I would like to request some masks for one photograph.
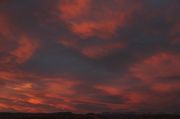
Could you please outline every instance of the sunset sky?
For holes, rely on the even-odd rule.
[[[70,111],[79,113],[94,112],[120,112],[124,111],[137,112],[157,112],[180,113],[180,0],[0,0],[0,112],[53,112]]]

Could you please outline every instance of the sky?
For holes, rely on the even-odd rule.
[[[180,16],[180,0],[0,0],[0,112],[55,112],[68,111],[80,113],[94,112],[98,113],[103,112],[151,112],[156,113],[160,112],[171,113],[180,113]]]

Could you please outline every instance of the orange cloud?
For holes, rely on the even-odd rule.
[[[126,47],[126,44],[120,41],[116,42],[112,42],[110,41],[106,42],[102,42],[101,44],[82,45],[85,42],[79,41],[81,40],[71,39],[61,38],[61,39],[57,41],[60,44],[66,46],[66,47],[71,48],[83,55],[87,57],[92,59],[96,59],[104,57],[110,54]]]
[[[89,108],[94,107],[96,112],[96,106],[102,108],[114,111],[121,110],[135,111],[147,109],[160,111],[166,107],[175,105],[178,91],[179,91],[180,83],[177,81],[180,73],[180,55],[171,53],[171,47],[175,44],[179,42],[179,29],[180,25],[170,13],[169,8],[165,11],[158,8],[153,10],[146,5],[141,9],[141,4],[150,2],[130,0],[59,0],[51,2],[46,2],[42,4],[39,2],[30,2],[38,12],[33,14],[34,10],[24,9],[23,14],[31,14],[29,17],[15,18],[17,16],[21,16],[18,9],[10,8],[16,3],[3,2],[1,6],[11,4],[8,8],[1,8],[5,12],[0,14],[0,84],[1,88],[0,93],[0,111],[9,110],[32,112],[70,111],[81,112],[95,111]],[[37,57],[33,57],[40,46],[39,41],[42,37],[43,46]],[[44,6],[53,10],[58,10],[58,19],[53,16],[55,11],[44,10]],[[167,46],[166,52],[158,52],[156,48],[151,50],[151,46],[154,48],[153,44],[162,50]],[[138,61],[138,57],[139,50],[146,58]],[[31,34],[36,34],[39,38],[33,38],[27,31],[31,31]],[[53,39],[60,37],[56,35],[62,35],[55,44]],[[66,66],[62,63],[67,54],[67,58]],[[157,52],[151,56],[146,56],[150,53]],[[57,48],[57,42],[59,43],[61,48]],[[23,3],[14,5],[17,6],[25,4]],[[171,41],[170,48],[167,42]],[[159,26],[155,25],[162,21]],[[65,49],[63,53],[57,54]],[[176,46],[172,52],[178,48]],[[89,63],[89,59],[94,61]],[[53,3],[51,4],[46,6],[47,3]],[[32,18],[34,15],[39,17]],[[85,78],[86,74],[90,77]],[[71,48],[67,51],[65,48]],[[118,55],[126,55],[124,56],[115,56]],[[30,61],[32,57],[34,61]],[[77,71],[75,71],[77,64]],[[18,21],[22,21],[22,24]],[[39,63],[36,67],[37,62]]]
[[[87,38],[93,36],[99,37],[100,38],[105,39],[111,36],[115,35],[115,32],[118,26],[116,22],[112,20],[108,20],[110,21],[104,21],[98,22],[92,21],[88,22],[84,22],[77,24],[72,24],[72,31],[77,34],[83,37],[83,38]]]
[[[27,75],[26,74],[26,73],[21,72],[19,71],[15,71],[16,69],[13,69],[14,71],[8,70],[0,70],[0,79],[3,80],[10,80],[18,78],[22,77],[21,78]]]
[[[38,46],[37,42],[36,42],[25,35],[21,36],[21,37],[18,42],[18,48],[14,49],[16,50],[11,51],[11,52],[10,54],[14,56],[16,60],[17,63],[20,64],[21,64],[25,62],[31,58],[35,52],[38,47]]]
[[[128,100],[129,98],[128,104],[129,102],[129,106],[131,109],[131,106],[136,106],[137,107],[142,104],[145,100],[145,95],[138,92],[129,92],[131,93],[127,94]]]
[[[21,83],[20,85],[16,85],[13,87],[12,88],[17,91],[23,91],[27,90],[32,89],[32,83]]]
[[[15,25],[11,23],[7,15],[3,13],[0,13],[0,38],[1,36],[0,45],[0,52],[4,52],[3,53],[0,57],[0,61],[1,67],[13,67],[17,64],[21,64],[25,62],[31,58],[35,52],[38,47],[38,45],[37,41],[31,39],[29,36],[25,35],[21,32],[19,30]]]
[[[106,44],[95,46],[84,47],[81,52],[83,52],[81,53],[88,57],[94,59],[100,58],[110,54],[113,52],[117,51],[116,50],[124,48],[126,46],[122,43],[110,43]]]
[[[138,78],[142,80],[147,81],[149,82],[158,80],[162,78],[163,77],[170,77],[176,75],[180,73],[180,56],[177,54],[174,55],[169,53],[159,53],[146,59],[141,63],[138,63],[134,65],[131,69],[131,72]]]
[[[11,38],[13,37],[11,37],[12,35],[12,26],[9,22],[7,16],[4,14],[0,13],[0,36],[1,34],[3,38],[4,37],[7,41],[8,40]]]
[[[90,4],[90,0],[64,0],[60,2],[59,10],[62,12],[61,16],[63,19],[70,20],[76,18],[78,16],[82,16],[80,15],[85,14],[83,12],[88,10],[88,5]]]
[[[138,4],[136,2],[132,5],[134,6],[129,5],[127,1],[122,1],[124,0],[119,1],[113,0],[109,2],[102,1],[103,2],[99,1],[79,0],[74,0],[73,2],[67,1],[62,1],[58,7],[58,8],[60,12],[60,18],[65,21],[65,22],[73,32],[77,34],[83,38],[96,37],[103,39],[106,39],[116,34],[116,30],[120,27],[124,26],[125,23],[128,18],[134,11],[134,10],[138,8]],[[122,7],[126,5],[126,8]],[[96,5],[96,4],[100,4],[101,5]]]
[[[178,82],[174,83],[161,83],[157,84],[159,83],[153,85],[152,88],[153,91],[161,93],[170,93],[175,91],[180,90],[180,83],[176,83]]]
[[[62,95],[72,95],[74,94],[74,90],[73,89],[75,85],[76,87],[79,83],[75,81],[66,79],[62,79],[60,78],[56,81],[52,81],[47,84],[48,86],[48,90],[47,90],[49,94],[53,94],[57,95],[61,94]]]
[[[142,93],[138,91],[133,91],[127,90],[130,88],[128,87],[120,86],[120,83],[119,86],[111,84],[107,84],[105,85],[96,85],[95,88],[104,92],[106,95],[117,96],[116,98],[118,97],[123,98],[123,102],[114,104],[112,103],[103,103],[105,104],[112,110],[122,110],[120,109],[127,110],[136,111],[138,107],[142,105],[145,101],[146,103],[146,95],[145,95]],[[99,102],[97,103],[102,103],[100,102]]]
[[[9,16],[4,13],[1,13],[0,11],[0,52],[7,52],[13,49],[12,48],[15,44],[16,46],[16,41],[14,35],[14,31],[15,33],[16,29],[12,23],[10,21],[8,17]],[[5,63],[8,60],[10,60],[4,57],[0,57],[0,63],[4,61]]]
[[[64,37],[60,38],[61,39],[57,41],[58,43],[69,48],[78,49],[80,47],[80,43],[77,39],[63,38]]]
[[[103,85],[99,85],[95,86],[95,88],[105,92],[106,93],[112,95],[118,95],[122,94],[123,90],[119,88],[113,86]]]
[[[43,104],[42,100],[35,98],[31,98],[26,101],[32,104]]]
[[[9,107],[5,104],[3,103],[2,103],[0,103],[0,111],[3,111],[4,108],[5,109]],[[1,109],[2,109],[2,110],[1,110]]]

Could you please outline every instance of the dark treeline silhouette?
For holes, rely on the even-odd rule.
[[[111,113],[95,114],[91,113],[87,114],[74,114],[70,112],[63,112],[59,113],[0,113],[0,119],[180,119],[180,115],[166,114],[144,114],[126,113]]]

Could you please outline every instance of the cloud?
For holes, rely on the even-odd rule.
[[[134,74],[135,76],[141,80],[150,81],[150,82],[156,80],[161,80],[161,77],[168,77],[175,76],[179,74],[179,69],[178,69],[180,64],[179,59],[180,58],[178,54],[160,53],[155,55],[154,55],[149,58],[145,59],[143,62],[143,63],[138,64],[140,63],[135,64],[135,66],[131,68],[131,70]]]
[[[135,65],[130,68],[130,72],[132,73],[132,77],[134,77],[134,80],[140,80],[146,85],[148,89],[149,95],[142,96],[147,98],[147,97],[152,100],[144,101],[149,104],[147,107],[143,106],[143,109],[151,110],[153,107],[153,106],[158,105],[158,109],[153,111],[157,111],[158,110],[163,112],[164,110],[164,108],[168,108],[169,110],[173,110],[172,107],[177,104],[177,102],[168,104],[167,106],[166,103],[169,103],[169,101],[174,99],[175,97],[170,94],[175,94],[177,98],[179,96],[177,93],[177,92],[179,89],[179,83],[178,79],[179,71],[179,55],[177,54],[173,54],[166,52],[162,52],[155,54],[145,59],[141,62],[137,62]],[[156,96],[161,96],[166,97],[165,99],[159,98]],[[150,103],[151,104],[153,105],[150,106]]]
[[[122,0],[118,1],[114,0],[110,2],[108,1],[100,1],[102,0],[94,1],[86,0],[84,1],[80,0],[75,0],[72,2],[68,1],[64,2],[65,1],[60,2],[59,9],[60,15],[60,19],[64,20],[66,22],[67,26],[69,26],[72,31],[83,38],[96,37],[104,39],[108,38],[115,34],[118,28],[124,26],[125,23],[129,16],[138,8],[138,4],[136,2],[132,2],[135,4],[133,6],[127,2]]]
[[[16,62],[20,64],[25,62],[31,58],[35,52],[38,47],[38,45],[34,39],[34,41],[27,37],[28,36],[23,35],[22,37],[21,35],[18,45],[19,45],[18,48],[17,48],[10,52],[10,54],[14,56],[16,60]]]
[[[8,19],[5,14],[1,13],[0,14],[0,19],[1,25],[0,23],[1,29],[0,27],[1,37],[4,37],[6,39],[10,39],[8,38],[12,36],[11,30],[11,26],[12,28],[11,24],[8,23]]]
[[[48,112],[67,111],[79,112],[121,111],[154,112],[179,112],[179,67],[180,63],[179,48],[179,16],[177,11],[179,11],[179,0],[153,0],[149,1],[139,0],[77,0],[56,0],[52,1],[46,0],[33,0],[17,2],[16,1],[1,1],[0,8],[0,76],[1,95],[0,98],[0,111]]]

